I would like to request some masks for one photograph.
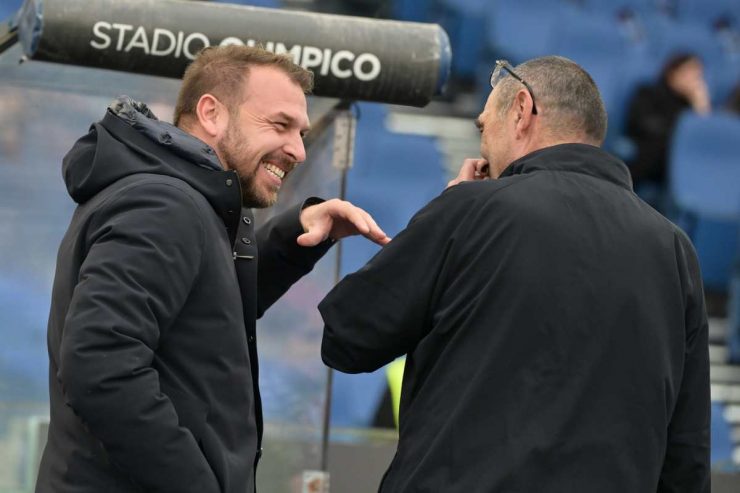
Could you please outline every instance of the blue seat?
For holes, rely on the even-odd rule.
[[[686,52],[698,54],[706,65],[723,64],[726,59],[724,49],[719,39],[709,26],[686,22],[678,22],[664,16],[655,15],[642,17],[648,39],[650,50],[654,57],[657,66],[662,66],[673,54]]]
[[[723,63],[716,63],[705,67],[705,76],[709,89],[711,102],[714,108],[721,108],[726,104],[732,92],[738,83],[740,85],[740,56],[734,59],[730,58],[726,59]]]
[[[637,0],[584,0],[583,3],[586,10],[593,13],[604,15],[613,16],[629,12],[639,15],[650,15],[662,13],[660,7],[659,2],[655,1]]]
[[[560,21],[561,13],[569,7],[563,3],[544,0],[535,0],[524,2],[517,0],[497,0],[493,9],[487,19],[487,44],[497,58],[506,58],[515,65],[534,57],[553,54],[552,44],[552,30]]]
[[[440,0],[437,19],[449,35],[453,53],[452,64],[452,70],[455,75],[469,80],[475,77],[477,65],[482,57],[485,44],[485,18],[491,7],[489,2],[485,0]]]
[[[677,9],[676,13],[679,18],[687,22],[698,23],[705,25],[709,25],[721,18],[726,18],[733,21],[740,21],[736,17],[740,11],[737,0],[676,0]]]
[[[406,21],[427,22],[432,21],[437,3],[435,0],[394,0],[392,7],[392,12],[393,18]]]
[[[445,186],[446,176],[442,158],[437,148],[435,139],[425,136],[397,134],[387,130],[385,123],[388,114],[385,106],[371,103],[360,103],[357,127],[354,164],[348,173],[346,199],[368,211],[389,236],[393,237],[404,228],[413,214],[441,192]],[[332,411],[332,425],[337,426],[366,427],[370,425],[387,387],[385,371],[381,369],[369,374],[355,375],[335,374],[333,388]],[[343,240],[340,272],[342,276],[358,270],[381,248],[363,238],[352,237]]]
[[[553,28],[553,49],[555,53],[569,58],[575,61],[591,74],[600,90],[609,116],[609,123],[606,147],[612,151],[622,134],[623,121],[631,92],[631,87],[648,77],[648,65],[643,46],[630,39],[617,18],[613,16],[595,14],[588,11],[571,10],[563,13],[562,22]]]
[[[740,154],[740,118],[733,114],[720,112],[703,117],[687,111],[680,119],[676,127],[670,150],[669,167],[670,189],[677,206],[683,210],[694,211],[707,217],[719,220],[736,220],[740,209],[740,164],[737,159]]]
[[[740,165],[736,159],[740,154],[740,119],[736,115],[719,113],[706,116],[701,116],[686,112],[679,120],[671,144],[669,159],[669,190],[678,210],[676,220],[687,232],[695,245],[701,266],[705,287],[711,291],[727,292],[737,241],[737,231],[740,209]]]
[[[48,359],[46,349],[46,325],[49,308],[48,294],[42,293],[27,280],[4,277],[0,277],[0,336],[3,342],[0,351],[0,406],[3,401],[17,401],[42,402],[48,398]]]
[[[560,23],[552,27],[552,38],[551,47],[555,53],[573,59],[579,63],[583,63],[601,60],[607,61],[613,65],[619,65],[619,61],[624,60],[636,52],[636,48],[630,40],[625,36],[617,19],[611,16],[599,15],[573,9],[569,9],[563,12]]]
[[[15,14],[20,8],[24,0],[4,0],[0,5],[0,22],[2,22],[15,15]]]
[[[737,221],[729,220],[716,220],[701,216],[689,216],[687,229],[696,250],[700,263],[705,290],[718,293],[728,293],[729,291],[732,274],[734,254],[737,248]]]
[[[733,448],[732,437],[732,429],[729,423],[725,418],[724,414],[725,406],[719,403],[713,402],[711,406],[711,464],[714,466],[728,465],[732,463]]]

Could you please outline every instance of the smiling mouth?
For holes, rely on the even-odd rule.
[[[286,172],[277,166],[273,164],[269,163],[264,163],[263,165],[266,170],[281,180],[285,177],[286,173]]]

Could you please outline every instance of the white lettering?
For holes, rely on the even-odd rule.
[[[300,64],[303,68],[308,69],[321,65],[322,61],[322,50],[318,48],[310,46],[305,46],[303,49],[303,56],[302,60]]]
[[[381,65],[380,61],[376,55],[369,53],[363,53],[356,58],[353,66],[353,70],[356,78],[362,81],[369,81],[375,79],[379,74],[381,70]],[[363,71],[363,67],[366,63],[370,65],[370,71]]]
[[[160,28],[155,28],[152,40],[150,54],[156,56],[166,56],[172,53],[175,49],[177,42],[174,34],[168,30]],[[169,42],[169,46],[163,49],[159,49],[159,45],[160,37],[165,37]]]
[[[177,35],[177,41],[175,53],[175,58],[179,58],[181,54],[184,33],[180,30]]]
[[[102,41],[98,41],[94,40],[90,43],[92,47],[101,50],[108,48],[111,44],[111,39],[109,35],[101,30],[100,28],[111,29],[111,24],[103,21],[98,21],[93,27],[93,31],[94,35],[102,39]]]
[[[149,54],[149,46],[147,37],[146,32],[143,26],[140,26],[136,31],[126,47],[124,51],[128,52],[135,47],[142,48],[146,54]]]
[[[331,63],[331,71],[333,75],[339,78],[348,78],[352,76],[352,70],[348,69],[342,69],[339,65],[341,61],[346,60],[351,62],[354,58],[354,54],[346,50],[339,50],[334,56]]]
[[[143,26],[98,21],[93,25],[90,47],[100,50],[110,49],[115,42],[115,51],[128,52],[138,48],[146,55],[161,57],[170,56],[174,58],[186,57],[192,60],[196,58],[201,49],[210,46],[211,42],[205,34],[199,32],[187,33],[180,31],[175,32],[162,28],[154,27],[150,38],[147,29]],[[260,46],[277,54],[290,54],[295,63],[322,76],[330,76],[342,79],[353,77],[360,81],[366,82],[377,79],[382,70],[381,60],[374,53],[362,53],[358,55],[348,50],[341,50],[334,52],[329,48],[321,48],[314,46],[293,45],[288,48],[284,42],[269,41],[259,42],[254,39],[243,40],[234,36],[229,36],[222,39],[218,45]],[[127,38],[128,31],[133,31],[131,37]]]
[[[245,44],[239,38],[233,37],[227,37],[221,41],[220,46],[224,46],[233,45],[243,46]]]
[[[320,74],[323,76],[327,76],[329,72],[330,65],[331,59],[331,50],[327,48],[328,49],[324,49],[324,56],[323,63],[321,67]]]
[[[200,50],[201,49],[210,46],[210,41],[204,34],[195,32],[197,33],[192,33],[186,37],[183,46],[183,53],[187,58],[191,59],[195,59],[195,57]],[[191,42],[196,39],[200,40],[203,46],[194,52],[190,48]]]
[[[118,41],[117,40],[116,50],[121,52],[123,45],[124,37],[124,33],[129,30],[133,29],[132,25],[113,23],[112,27],[119,30]]]
[[[286,47],[283,43],[277,43],[275,49],[275,53],[278,54],[290,53],[292,55],[294,63],[300,64],[301,50],[301,45],[295,45],[288,51]]]

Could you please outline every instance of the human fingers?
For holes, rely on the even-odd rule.
[[[368,233],[365,237],[374,242],[380,245],[384,245],[390,242],[390,238],[386,234],[378,225],[372,216],[366,211],[358,209],[363,213],[365,217],[366,222],[370,228]]]

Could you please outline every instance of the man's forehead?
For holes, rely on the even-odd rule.
[[[308,126],[307,105],[306,97],[298,83],[294,81],[286,74],[279,69],[268,67],[255,67],[248,77],[245,89],[244,101],[245,105],[262,114],[273,117],[281,117],[299,122]]]

